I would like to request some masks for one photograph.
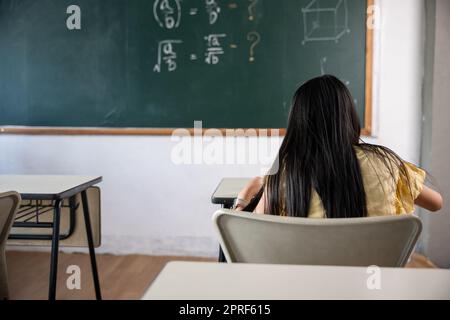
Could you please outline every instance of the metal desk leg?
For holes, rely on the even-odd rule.
[[[85,223],[90,256],[92,272],[95,290],[96,298],[98,300],[102,300],[100,285],[99,280],[96,260],[92,232],[91,224],[90,219],[89,209],[86,191],[82,191],[81,195],[82,199],[83,210]]]
[[[222,249],[220,245],[219,247],[219,253],[218,262],[221,263],[227,263],[227,261]],[[231,206],[229,205],[222,205],[222,208],[227,209],[231,209]]]
[[[221,247],[219,245],[219,255],[218,262],[221,263],[227,263],[226,257],[225,256]]]
[[[50,270],[49,289],[49,300],[55,300],[56,296],[57,275],[58,263],[59,242],[60,232],[60,220],[61,206],[62,200],[56,200],[54,208],[53,227],[52,241],[51,256]]]

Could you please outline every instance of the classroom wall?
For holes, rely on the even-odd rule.
[[[211,225],[211,214],[218,208],[210,203],[210,196],[222,177],[254,176],[260,173],[257,167],[244,165],[211,166],[203,164],[186,166],[172,163],[171,154],[174,143],[170,137],[64,136],[22,136],[0,135],[0,174],[84,174],[101,175],[105,178],[101,185],[103,194],[103,242],[101,252],[191,255],[202,255],[211,256],[217,254],[217,244]],[[421,98],[423,67],[423,0],[379,0],[382,22],[375,35],[376,43],[374,132],[376,136],[366,141],[387,145],[395,150],[408,161],[418,163],[420,155],[421,119]],[[263,142],[279,144],[279,138],[265,138]],[[244,152],[246,148],[242,147],[237,152]]]
[[[450,48],[450,2],[446,0],[433,0],[427,2],[427,50],[424,104],[424,115],[426,119],[423,132],[423,143],[422,158],[425,168],[433,173],[437,187],[443,196],[446,205],[437,216],[428,216],[425,220],[424,229],[426,234],[423,245],[424,251],[439,267],[450,267],[450,252],[449,248],[450,238],[450,209],[448,205],[450,198],[450,151],[448,139],[450,135],[450,128],[448,124],[450,117],[450,109],[449,105],[450,97],[450,67],[448,63]]]

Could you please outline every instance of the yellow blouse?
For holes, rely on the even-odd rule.
[[[389,170],[381,160],[375,155],[368,152],[364,152],[361,148],[356,148],[356,154],[360,164],[362,177],[366,195],[367,212],[369,217],[391,215],[397,215],[414,212],[414,202],[422,191],[426,175],[425,171],[410,163],[405,163],[409,176],[409,180],[399,174],[398,169],[392,168],[394,173],[395,179],[393,179]],[[315,190],[313,190],[308,217],[311,218],[325,218],[325,212],[320,198]]]

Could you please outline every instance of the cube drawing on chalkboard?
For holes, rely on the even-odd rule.
[[[304,37],[303,44],[313,41],[333,41],[338,42],[345,34],[350,32],[348,25],[348,9],[347,0],[312,0],[306,7],[302,8],[302,12],[304,27]]]

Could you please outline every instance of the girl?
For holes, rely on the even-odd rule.
[[[277,158],[279,169],[275,174],[253,179],[248,186],[241,191],[235,204],[235,209],[265,214],[298,217],[321,218],[350,218],[413,213],[415,204],[431,211],[439,211],[444,203],[440,194],[424,185],[426,174],[423,170],[403,160],[388,148],[364,143],[360,139],[360,126],[351,95],[346,86],[335,77],[327,75],[309,81],[300,87],[295,94],[286,134]]]

